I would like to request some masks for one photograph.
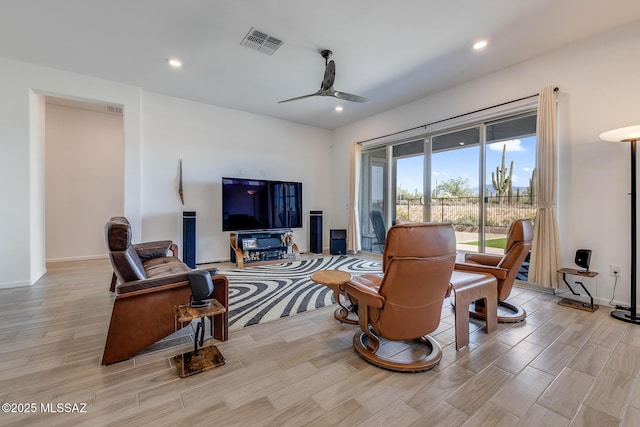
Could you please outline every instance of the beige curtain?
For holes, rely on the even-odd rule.
[[[347,232],[347,251],[351,253],[357,253],[361,248],[360,240],[359,215],[359,208],[358,203],[359,197],[360,177],[361,145],[354,141],[351,148],[350,171],[350,192],[349,215],[349,220]]]
[[[537,146],[536,161],[537,175],[536,179],[537,189],[537,210],[528,281],[546,287],[555,288],[559,287],[557,270],[558,266],[559,247],[556,202],[557,139],[556,99],[554,86],[548,86],[540,90],[537,117]]]

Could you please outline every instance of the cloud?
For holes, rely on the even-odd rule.
[[[432,171],[432,177],[440,178],[445,179],[455,176],[456,176],[460,175],[458,173],[454,174],[453,171],[449,170],[445,170],[437,171],[433,170],[435,171]]]
[[[521,139],[512,139],[514,140],[501,141],[501,142],[489,144],[489,149],[496,151],[502,151],[504,146],[506,146],[506,152],[519,151],[527,151],[521,144]]]
[[[533,170],[529,167],[524,167],[521,169],[525,172],[530,172]]]

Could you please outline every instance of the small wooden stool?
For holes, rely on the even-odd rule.
[[[345,323],[354,325],[358,324],[358,319],[350,319],[348,316],[351,310],[342,303],[339,296],[347,297],[344,291],[344,285],[351,280],[351,275],[350,273],[338,270],[322,270],[313,273],[310,277],[312,281],[329,288],[333,291],[334,299],[339,306],[334,313],[334,317],[338,320]]]
[[[174,308],[176,327],[177,331],[178,325],[184,323],[199,319],[198,326],[195,331],[194,342],[194,350],[180,354],[174,357],[174,362],[180,377],[184,378],[222,365],[226,362],[222,354],[215,345],[203,347],[204,341],[205,317],[209,317],[211,324],[211,334],[214,335],[214,324],[213,317],[226,314],[226,308],[219,303],[216,299],[211,299],[209,306],[197,308],[192,307],[188,304],[176,306]],[[224,340],[225,335],[221,336]]]
[[[455,329],[456,351],[469,344],[469,305],[476,300],[485,299],[486,321],[486,333],[491,333],[497,329],[497,283],[496,279],[493,275],[486,273],[470,273],[459,271],[454,271],[451,278],[451,282],[455,296],[455,304],[454,308],[455,318]]]

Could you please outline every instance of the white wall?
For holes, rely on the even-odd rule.
[[[30,249],[28,260],[29,278],[31,284],[46,272],[45,259],[45,217],[44,184],[45,180],[44,175],[45,120],[45,97],[29,90],[29,121],[30,125],[28,163],[29,182],[28,187],[29,206],[28,219],[29,235],[26,243]]]
[[[182,257],[182,211],[196,211],[196,262],[229,260],[229,232],[222,233],[221,176],[298,181],[303,183],[303,201],[304,217],[302,229],[294,229],[294,240],[303,252],[309,248],[308,210],[321,210],[331,213],[331,131],[285,121],[171,97],[144,91],[142,97],[143,160],[142,178],[143,240],[174,239],[179,243]],[[183,165],[183,184],[185,204],[181,205],[178,193],[178,165],[181,157]],[[324,244],[328,246],[328,224],[325,228]]]
[[[45,272],[44,159],[44,95],[119,105],[124,107],[124,213],[132,223],[135,241],[162,239],[181,241],[181,211],[197,210],[197,261],[229,259],[228,234],[221,231],[220,179],[223,175],[303,181],[304,228],[295,230],[294,239],[303,251],[308,248],[308,211],[322,209],[331,218],[331,132],[294,123],[177,99],[143,91],[139,88],[7,59],[0,58],[0,161],[0,192],[6,198],[0,209],[0,288],[33,284]],[[178,160],[181,156],[184,163],[185,206],[181,205],[177,196]],[[328,246],[328,230],[332,224],[325,223],[325,246]]]
[[[609,264],[622,265],[622,276],[617,286],[614,302],[629,304],[630,296],[630,209],[628,192],[630,187],[629,146],[624,143],[609,143],[601,141],[598,136],[603,131],[640,123],[638,103],[640,92],[638,73],[640,66],[640,27],[634,24],[566,47],[365,120],[336,130],[334,137],[333,169],[334,207],[347,206],[348,199],[349,143],[398,131],[536,93],[549,83],[559,86],[559,186],[558,205],[562,266],[573,267],[574,252],[579,248],[592,248],[592,270],[601,272],[596,282],[589,286],[600,303],[608,303],[612,296],[614,280],[609,274]],[[344,209],[335,209],[332,222],[346,222],[348,212]]]
[[[0,58],[0,157],[0,193],[3,197],[0,209],[0,288],[33,284],[45,272],[44,159],[44,102],[42,95],[51,95],[120,105],[124,105],[125,175],[124,211],[136,227],[137,239],[140,234],[140,106],[140,89],[134,87],[3,58]]]
[[[104,237],[104,223],[112,216],[124,214],[124,163],[123,124],[122,115],[48,103],[45,109],[45,164],[46,262],[94,258],[108,255]]]

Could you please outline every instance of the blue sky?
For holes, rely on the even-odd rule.
[[[495,168],[501,166],[502,148],[506,143],[506,158],[505,165],[508,171],[511,160],[514,160],[513,181],[513,187],[527,187],[535,164],[535,136],[488,144],[486,152],[486,183],[491,189],[491,171],[495,172]],[[432,156],[432,186],[450,179],[461,177],[467,179],[471,188],[479,187],[478,177],[479,173],[478,146],[472,147],[436,153]],[[418,156],[398,160],[397,183],[412,193],[416,188],[422,192],[423,183],[423,156]]]

